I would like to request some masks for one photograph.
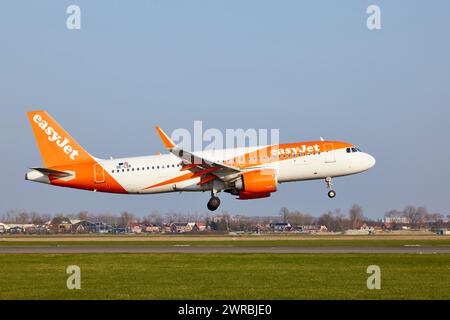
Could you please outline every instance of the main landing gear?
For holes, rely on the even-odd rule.
[[[214,211],[218,209],[220,205],[221,201],[220,200],[217,196],[217,192],[211,192],[211,197],[208,203],[207,202],[207,207],[210,211]]]
[[[327,177],[325,180],[327,187],[330,191],[328,193],[328,197],[330,198],[334,198],[336,196],[336,192],[333,190],[332,186],[333,186],[332,182],[332,178],[331,177]]]

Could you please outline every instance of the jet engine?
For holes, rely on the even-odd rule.
[[[276,172],[274,169],[263,169],[259,170],[255,170],[243,173],[239,179],[235,183],[235,188],[238,190],[239,198],[243,200],[261,198],[269,197],[272,192],[276,192],[278,183]]]

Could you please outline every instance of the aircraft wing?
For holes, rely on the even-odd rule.
[[[199,184],[203,184],[218,178],[223,181],[230,181],[238,177],[243,172],[238,168],[213,161],[197,155],[195,153],[179,148],[158,125],[156,126],[156,130],[165,146],[171,153],[180,158],[182,166],[182,171],[188,170],[192,172],[197,176],[201,176],[202,178]]]

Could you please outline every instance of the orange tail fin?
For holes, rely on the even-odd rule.
[[[91,161],[94,159],[45,111],[38,110],[40,111],[32,111],[27,113],[28,117],[36,139],[38,147],[45,165],[48,168],[56,166],[74,164]]]

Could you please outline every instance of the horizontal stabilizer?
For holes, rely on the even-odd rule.
[[[71,175],[71,173],[66,173],[68,172],[61,171],[45,168],[32,168],[30,169],[35,170],[41,173],[46,176],[59,177],[57,178],[67,177]]]

